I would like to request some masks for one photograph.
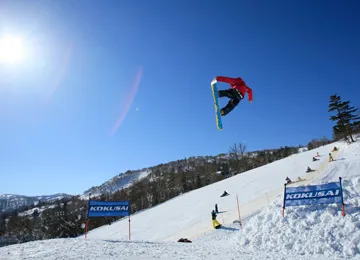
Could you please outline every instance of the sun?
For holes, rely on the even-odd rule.
[[[0,38],[0,62],[8,64],[15,64],[21,62],[21,61],[24,57],[24,48],[22,39],[18,37],[12,36],[4,36]]]

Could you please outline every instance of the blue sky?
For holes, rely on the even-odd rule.
[[[214,155],[224,152],[235,142],[245,142],[250,150],[305,144],[313,138],[324,136],[331,137],[332,122],[328,120],[328,97],[336,92],[359,107],[360,32],[359,1],[319,1],[167,1],[163,0],[147,1],[63,1],[0,1],[0,35],[10,34],[23,36],[27,55],[23,62],[15,65],[0,64],[0,192],[30,195],[50,194],[60,192],[75,194],[97,185],[122,172],[139,169],[191,156]],[[224,131],[216,129],[210,81],[218,75],[233,77],[241,76],[253,90],[254,100],[251,105],[245,98],[233,112],[223,118]],[[223,83],[218,86],[223,89],[229,86]],[[222,106],[226,104],[226,99],[221,101]]]

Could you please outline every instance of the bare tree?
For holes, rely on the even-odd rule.
[[[229,151],[229,155],[231,159],[238,160],[243,157],[246,151],[246,144],[242,143],[237,144],[235,143],[234,145],[230,147]]]
[[[236,143],[230,147],[229,150],[230,166],[237,172],[245,170],[246,166],[246,160],[245,156],[246,148],[247,150],[246,144],[242,143],[238,143],[237,145]]]

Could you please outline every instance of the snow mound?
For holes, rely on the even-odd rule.
[[[360,195],[358,187],[352,183],[360,184],[360,178],[353,178],[355,179],[343,182],[343,187],[346,217],[341,216],[341,204],[318,205],[314,205],[294,207],[287,207],[285,210],[285,218],[281,217],[283,197],[280,195],[273,204],[265,208],[258,214],[247,221],[244,226],[243,232],[235,238],[239,247],[244,247],[255,252],[259,251],[286,254],[294,254],[308,256],[344,257],[348,259],[355,256],[360,257]]]
[[[308,148],[306,147],[301,147],[303,148],[299,148],[298,151],[300,153],[308,151]]]

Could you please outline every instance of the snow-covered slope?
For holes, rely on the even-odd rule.
[[[128,259],[248,259],[360,259],[360,142],[349,145],[340,142],[335,145],[341,150],[332,154],[336,161],[328,163],[328,154],[335,144],[324,146],[315,150],[307,151],[202,188],[180,196],[153,208],[131,216],[131,241],[128,241],[128,219],[126,218],[110,225],[98,228],[90,232],[87,240],[82,236],[75,239],[59,239],[34,242],[0,248],[0,256],[6,256],[5,259]],[[317,205],[285,208],[285,218],[281,216],[283,186],[286,176],[295,179],[299,176],[307,180],[293,185],[338,181],[340,175],[343,179],[343,183],[346,217],[341,216],[341,207],[337,205]],[[223,225],[222,229],[216,230],[212,229],[210,212],[216,202],[223,213],[219,214],[218,219]],[[239,198],[241,218],[243,226],[241,230],[238,223],[233,223],[238,217],[236,202],[236,193]],[[178,239],[184,237],[190,239],[193,243],[176,243]],[[312,157],[320,153],[320,161],[313,162]],[[317,171],[305,174],[308,165]],[[219,197],[225,189],[230,195],[226,197]]]

